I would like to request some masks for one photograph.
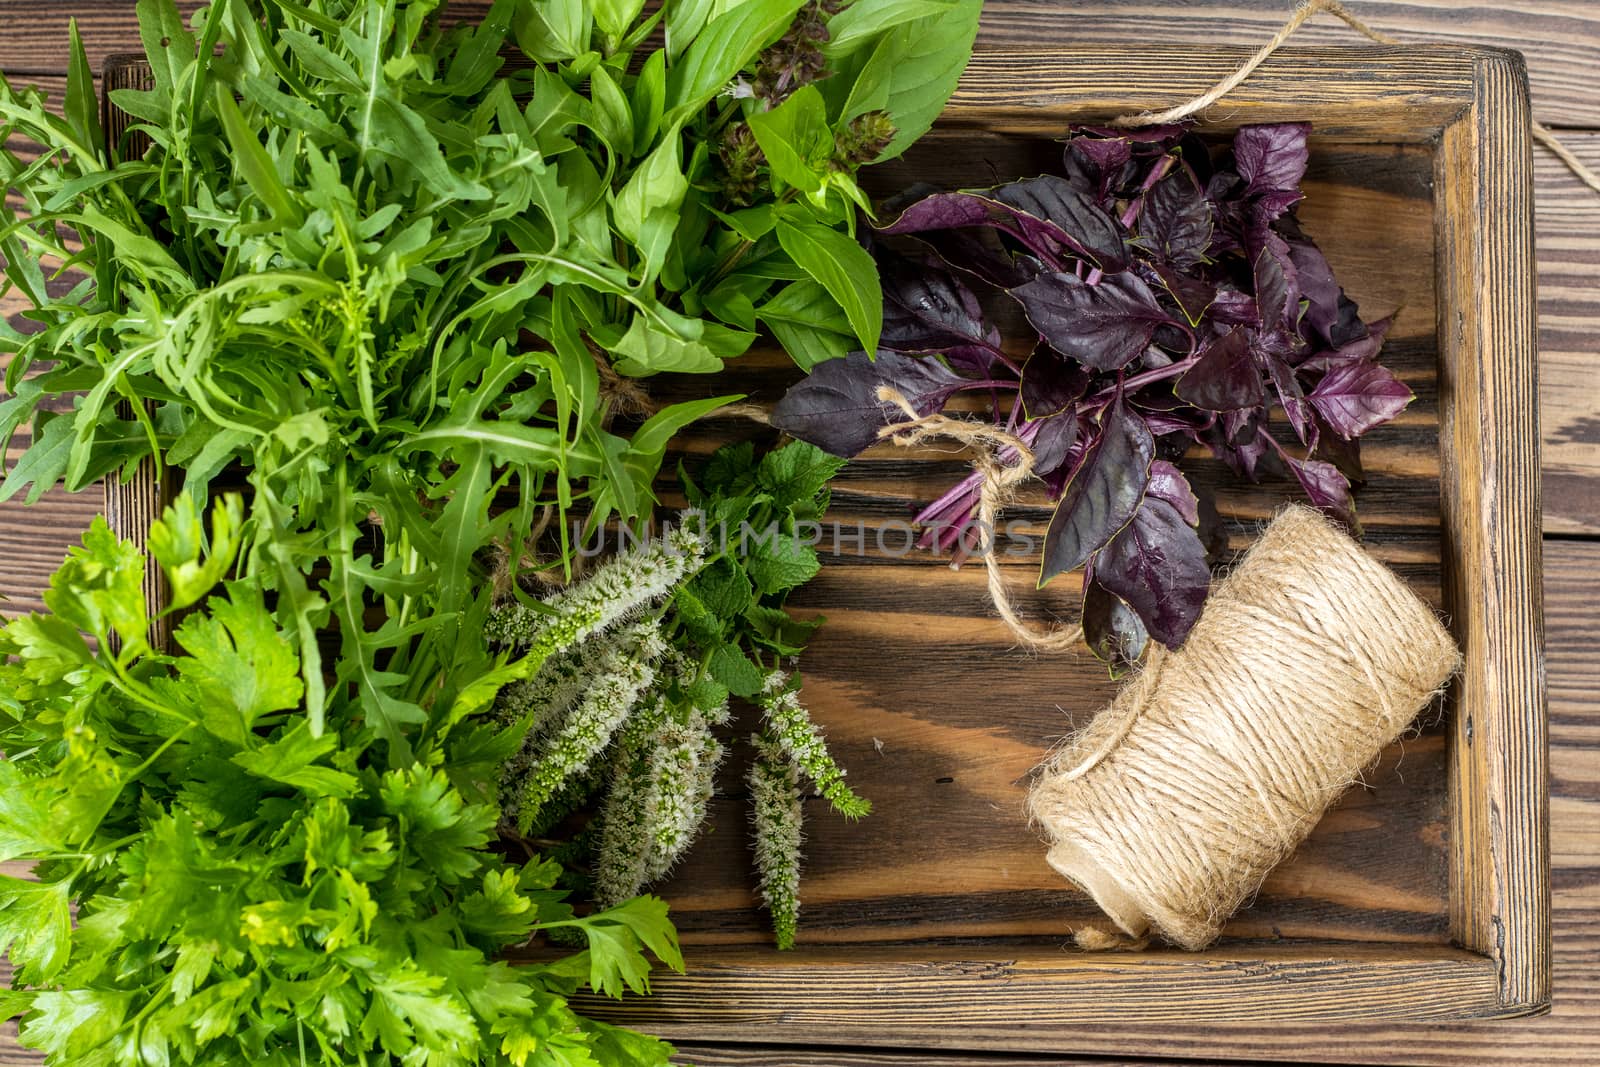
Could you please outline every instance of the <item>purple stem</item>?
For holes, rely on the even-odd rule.
[[[986,379],[966,381],[956,388],[960,391],[983,388],[1018,390],[1020,382],[1006,380]]]
[[[1180,375],[1195,364],[1200,357],[1196,354],[1168,365],[1140,373],[1124,380],[1120,384],[1120,388],[1125,392],[1140,388],[1151,383]],[[1109,402],[1116,394],[1118,386],[1110,386],[1100,391],[1082,403],[1090,407]]]
[[[958,543],[979,502],[983,476],[975,470],[914,516],[913,522],[928,527],[918,539],[918,547],[947,551]],[[1026,422],[1015,434],[1026,445],[1031,447],[1039,431],[1039,422]],[[1018,458],[1016,450],[1008,447],[1001,450],[997,457],[1004,463],[1014,463]],[[963,551],[953,562],[958,563],[969,553]]]
[[[1145,179],[1137,196],[1131,200],[1119,219],[1124,229],[1131,228],[1141,211],[1144,198],[1150,189],[1169,172],[1176,158],[1170,154],[1165,156]],[[1095,268],[1086,279],[1087,285],[1097,285],[1103,276],[1102,270]]]

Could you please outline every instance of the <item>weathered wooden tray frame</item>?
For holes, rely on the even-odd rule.
[[[1424,145],[1433,152],[1444,598],[1466,664],[1452,694],[1448,828],[1450,946],[1303,941],[1232,944],[1204,953],[1081,954],[1049,941],[833,945],[781,954],[761,947],[698,947],[687,976],[661,976],[650,998],[588,1004],[593,1012],[673,1038],[736,1042],[1125,1052],[1142,1041],[1192,1053],[1227,1051],[1230,1026],[1260,1036],[1265,1021],[1285,1027],[1391,1019],[1434,1020],[1522,1016],[1549,1010],[1551,978],[1546,712],[1542,651],[1541,560],[1530,121],[1522,56],[1502,49],[1408,48],[1284,49],[1214,109],[1214,130],[1267,121],[1311,121],[1321,138],[1359,143]],[[1034,138],[1059,136],[1066,126],[1189,99],[1235,68],[1246,53],[1229,48],[1155,46],[981,54],[974,59],[940,127]],[[125,536],[139,532],[160,505],[152,471],[109,489],[106,509]],[[138,80],[128,57],[115,57],[106,68],[108,89]],[[1205,1023],[1176,1037],[1169,1023]]]

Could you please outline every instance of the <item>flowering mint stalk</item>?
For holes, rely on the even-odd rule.
[[[777,946],[781,951],[793,948],[798,926],[802,833],[802,811],[799,776],[780,743],[769,733],[751,735],[756,757],[747,778],[750,787],[754,830],[754,849],[762,899],[772,918]]]
[[[714,786],[714,776],[725,750],[712,734],[710,726],[698,712],[692,712],[686,725],[672,724],[658,732],[648,761],[649,787],[645,800],[645,823],[652,841],[645,876],[650,882],[666,875],[693,843],[703,822]]]
[[[646,799],[650,783],[649,764],[642,746],[647,737],[639,737],[631,744],[625,739],[613,756],[610,784],[600,811],[601,833],[594,871],[594,895],[597,906],[605,909],[638,895],[646,879],[650,838],[645,826]],[[664,702],[657,696],[646,709],[629,724],[630,733],[641,718],[660,718],[664,713]]]
[[[523,779],[517,795],[517,826],[525,833],[541,809],[565,781],[584,772],[609,743],[642,695],[656,681],[655,663],[667,650],[655,620],[648,620],[629,627],[610,642],[581,701],[574,706],[561,726],[554,731],[538,760]]]
[[[521,647],[538,643],[552,628],[564,629],[561,648],[567,648],[595,633],[607,630],[666,598],[685,578],[699,570],[708,549],[703,515],[691,509],[683,511],[680,525],[608,561],[586,579],[548,598],[544,606],[555,611],[540,611],[517,603],[492,613],[485,624],[485,636],[492,644]],[[574,627],[569,624],[573,617],[594,621]]]
[[[832,758],[821,735],[798,697],[799,681],[781,670],[774,670],[768,674],[758,701],[772,737],[790,761],[813,782],[821,794],[837,812],[850,818],[860,818],[870,813],[871,803],[852,791],[844,782],[845,772]]]

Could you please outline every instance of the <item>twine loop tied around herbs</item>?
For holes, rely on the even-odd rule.
[[[898,409],[909,421],[882,426],[877,436],[908,448],[936,439],[947,439],[973,450],[973,468],[981,475],[978,510],[981,558],[985,567],[988,590],[993,605],[1014,636],[1025,645],[1040,652],[1068,651],[1082,642],[1082,627],[1071,625],[1040,629],[1024,619],[1013,605],[998,557],[998,517],[1000,510],[1014,498],[1016,489],[1032,473],[1034,456],[1028,445],[1012,434],[991,425],[934,414],[922,415],[902,393],[887,385],[878,386],[877,399]],[[1006,462],[1007,452],[1014,454],[1015,460]]]

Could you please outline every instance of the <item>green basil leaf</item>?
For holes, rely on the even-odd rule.
[[[654,144],[660,131],[665,106],[666,88],[666,51],[656,49],[646,60],[635,81],[632,93],[632,117],[634,134],[633,155],[644,155]]]
[[[843,309],[863,350],[870,353],[876,351],[882,327],[882,294],[876,266],[870,254],[846,234],[806,220],[795,211],[787,210],[778,218],[777,235],[783,250],[828,292]]]
[[[594,18],[589,5],[578,0],[524,0],[513,19],[513,31],[518,45],[530,58],[545,63],[555,63],[572,59],[588,50]]]
[[[590,0],[595,23],[605,33],[614,39],[620,39],[638,17],[644,6],[644,0]]]
[[[855,0],[829,19],[827,26],[829,36],[823,52],[831,58],[844,56],[872,42],[881,34],[902,24],[924,18],[928,19],[947,14],[958,6],[961,0]]]
[[[664,213],[674,216],[688,189],[688,182],[681,169],[681,138],[672,129],[663,141],[637,169],[613,200],[613,220],[618,232],[637,247],[645,240],[645,221],[652,216]]]
[[[818,282],[807,279],[789,284],[772,299],[758,308],[756,314],[799,367],[809,370],[820,363],[847,355],[854,340],[850,323],[839,305]]]
[[[827,122],[826,107],[821,93],[815,85],[805,85],[793,92],[781,105],[770,111],[752,114],[747,121],[774,174],[789,185],[808,193],[820,190],[827,175],[834,146],[833,133]]]
[[[670,62],[675,62],[700,34],[719,0],[676,0],[666,5],[664,48]]]
[[[620,356],[616,367],[620,373],[631,376],[643,376],[665,371],[692,373],[709,373],[722,369],[722,362],[700,339],[689,339],[663,328],[642,314],[636,314],[628,330],[612,349],[613,356]]]
[[[669,73],[667,98],[669,106],[667,125],[676,125],[702,108],[766,47],[782,35],[805,0],[748,0],[742,4],[711,20],[695,38],[681,60]]]
[[[886,110],[897,133],[875,162],[896,158],[929,129],[953,93],[970,57],[983,0],[958,0],[953,9],[942,14],[901,24],[880,40],[857,77],[856,87],[839,118],[842,122],[870,110]]]
[[[631,158],[635,139],[632,109],[625,95],[603,65],[594,68],[589,75],[590,92],[597,132],[613,151],[624,159]]]

